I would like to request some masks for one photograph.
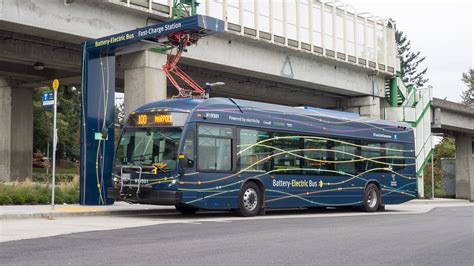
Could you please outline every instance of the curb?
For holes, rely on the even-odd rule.
[[[171,215],[179,213],[172,209],[148,209],[146,210],[111,210],[109,211],[105,210],[91,211],[69,212],[60,211],[56,212],[44,212],[21,214],[0,214],[0,220],[28,219],[36,219],[40,218],[47,219],[53,219],[56,217],[79,217],[102,216],[118,216],[135,215],[164,214]]]
[[[421,199],[423,200],[418,200],[410,201],[403,204],[408,205],[431,205],[435,204],[439,205],[450,204],[465,204],[474,203],[474,201],[466,200],[462,199],[448,200],[439,200]]]

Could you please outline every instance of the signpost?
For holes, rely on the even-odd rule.
[[[53,106],[54,104],[54,92],[46,91],[48,92],[43,92],[42,99],[43,107],[48,108]],[[46,157],[49,163],[50,158],[49,155],[49,141],[48,139],[47,148],[47,155]],[[49,174],[49,169],[47,166],[46,171],[46,173]]]
[[[53,141],[52,162],[52,191],[51,206],[51,210],[54,210],[55,204],[55,176],[56,172],[55,170],[56,162],[56,158],[57,136],[57,130],[56,126],[57,114],[57,91],[59,87],[59,83],[58,79],[54,79],[52,85],[54,93],[53,98],[54,96],[53,105]],[[43,106],[44,104],[44,97],[43,99]]]

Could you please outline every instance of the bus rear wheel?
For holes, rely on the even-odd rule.
[[[176,210],[182,214],[188,215],[195,214],[199,209],[195,207],[190,206],[181,204],[176,204],[178,205],[175,205]]]
[[[380,191],[378,187],[378,186],[373,183],[369,183],[365,189],[364,196],[364,203],[362,206],[362,210],[366,212],[374,212],[378,210],[381,204],[381,200]]]
[[[260,190],[257,184],[253,182],[246,182],[240,191],[239,202],[239,208],[236,210],[238,215],[246,217],[255,216],[259,213],[262,205],[263,198]]]

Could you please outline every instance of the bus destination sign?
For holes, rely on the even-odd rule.
[[[172,125],[173,123],[173,117],[171,114],[167,113],[137,113],[139,114],[134,114],[132,117],[132,121],[134,121],[136,126],[142,126],[161,125]]]

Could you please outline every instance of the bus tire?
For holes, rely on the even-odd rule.
[[[240,192],[239,199],[239,208],[236,210],[238,215],[242,216],[247,217],[255,216],[259,214],[262,204],[263,198],[259,187],[256,183],[252,182],[245,183]]]
[[[369,183],[365,189],[364,194],[364,199],[362,207],[362,210],[366,212],[374,212],[378,210],[381,203],[381,200],[380,191],[377,185],[373,183]]]
[[[182,214],[189,215],[195,214],[199,209],[200,208],[193,207],[188,205],[178,204],[176,205],[175,206],[176,210]]]

